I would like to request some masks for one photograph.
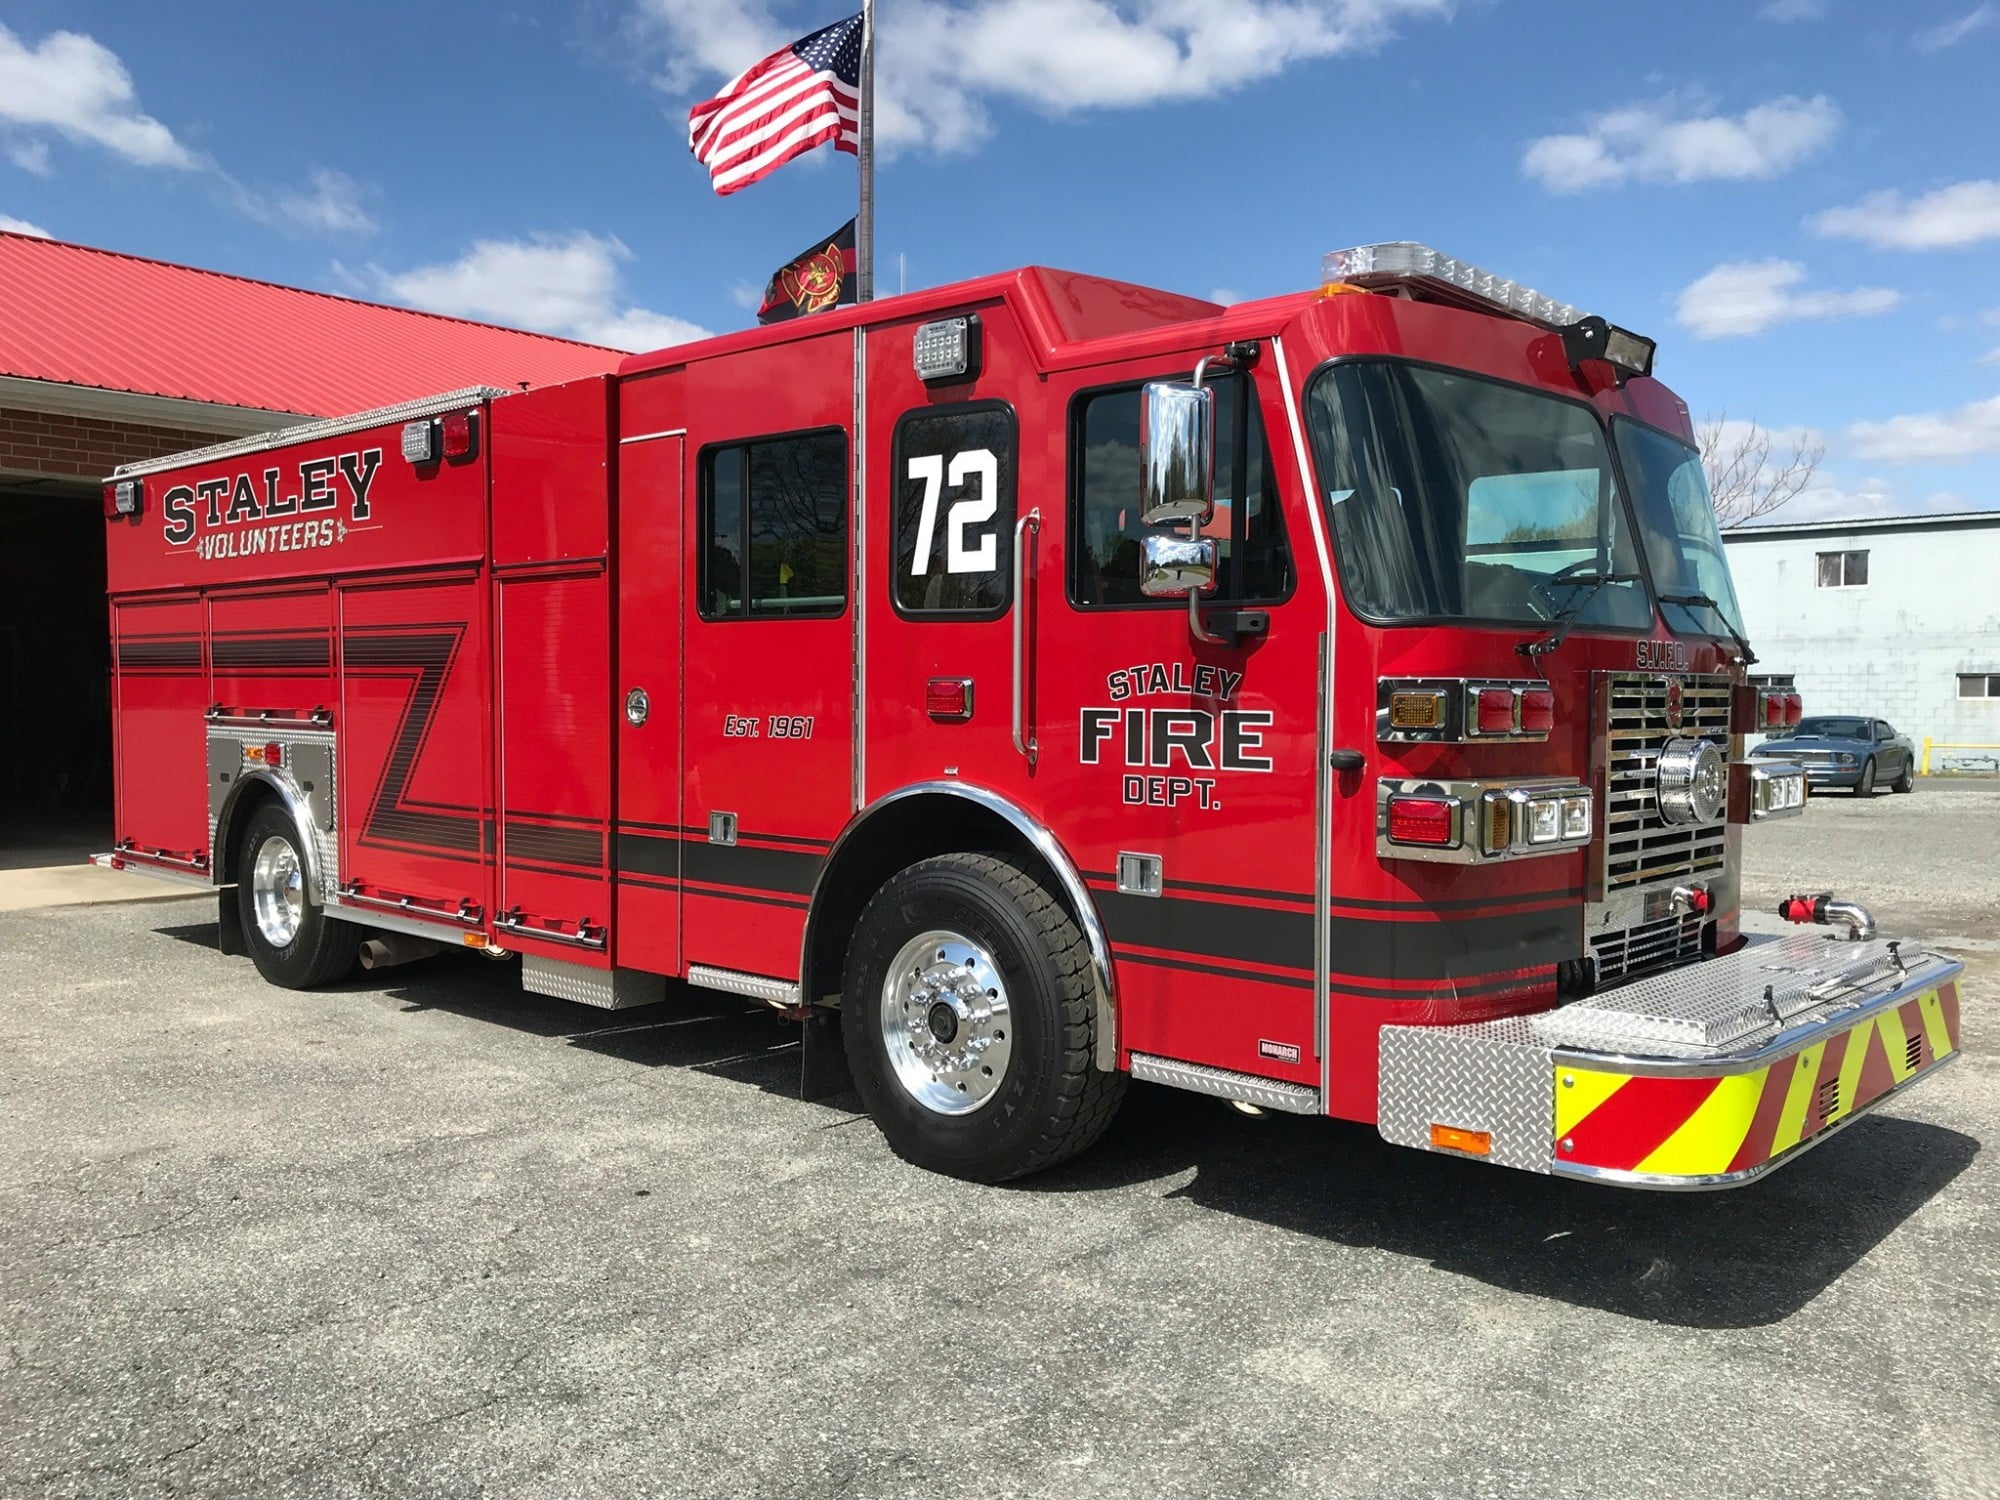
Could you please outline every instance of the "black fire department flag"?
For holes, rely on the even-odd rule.
[[[852,219],[830,237],[803,252],[770,277],[758,314],[759,322],[766,325],[858,302],[856,221]]]

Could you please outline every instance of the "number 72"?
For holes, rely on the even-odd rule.
[[[997,462],[991,449],[961,451],[951,457],[948,470],[945,457],[939,454],[912,456],[908,464],[908,478],[924,483],[922,505],[911,568],[913,577],[928,574],[935,536],[937,512],[942,489],[947,482],[954,488],[976,480],[975,494],[951,502],[946,525],[946,571],[953,574],[991,572],[998,568],[997,534],[989,531],[978,537],[975,544],[968,543],[967,528],[996,516]]]

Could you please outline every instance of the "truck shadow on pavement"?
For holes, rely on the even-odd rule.
[[[1646,1192],[1545,1177],[1390,1145],[1367,1126],[1286,1116],[1245,1119],[1215,1101],[1136,1084],[1109,1134],[1091,1153],[1064,1169],[1022,1185],[1043,1192],[1095,1191],[1195,1171],[1171,1196],[1274,1227],[1348,1246],[1386,1250],[1506,1290],[1659,1323],[1697,1328],[1752,1328],[1783,1320],[1809,1303],[1966,1170],[1981,1149],[1978,1140],[1952,1129],[1890,1116],[1867,1118],[1766,1178],[1722,1192]]]
[[[1782,1320],[1812,1301],[1966,1170],[1980,1151],[1979,1141],[1952,1129],[1891,1116],[1867,1118],[1763,1180],[1718,1193],[1648,1193],[1556,1179],[1388,1145],[1370,1127],[1278,1114],[1250,1120],[1218,1100],[1136,1083],[1107,1135],[1082,1158],[1000,1190],[1053,1195],[1126,1191],[1193,1174],[1165,1197],[1336,1245],[1409,1256],[1503,1290],[1664,1324],[1700,1328],[1758,1327]],[[358,976],[330,992],[461,1015],[640,1066],[699,1070],[750,1086],[842,1123],[856,1117],[860,1102],[851,1092],[812,1106],[800,1104],[797,1027],[751,1001],[683,987],[661,1005],[607,1012],[522,992],[515,967],[452,952],[405,970]],[[157,929],[161,935],[213,948],[213,923]]]

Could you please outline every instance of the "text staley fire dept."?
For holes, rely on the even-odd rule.
[[[1186,705],[1188,697],[1226,704],[1235,698],[1244,674],[1204,664],[1150,663],[1108,673],[1107,695],[1115,706],[1082,708],[1080,715],[1080,760],[1087,765],[1100,764],[1106,743],[1116,741],[1123,749],[1122,801],[1129,805],[1219,808],[1218,777],[1203,772],[1270,773],[1274,763],[1262,750],[1264,733],[1274,722],[1273,712],[1226,707],[1214,709]],[[1140,706],[1132,700],[1174,698],[1184,701],[1168,707]]]
[[[165,492],[161,501],[165,541],[174,548],[192,544],[203,559],[231,558],[330,546],[346,539],[349,529],[371,520],[370,494],[383,458],[380,447],[309,458],[295,464],[296,482],[277,466],[178,485]],[[338,509],[345,491],[347,517],[321,514]]]

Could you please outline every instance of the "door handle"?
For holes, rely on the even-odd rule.
[[[1015,526],[1013,559],[1012,714],[1012,739],[1014,747],[1033,767],[1039,754],[1036,739],[1026,720],[1026,654],[1028,549],[1024,544],[1027,535],[1039,536],[1040,516],[1038,507],[1020,518]]]

